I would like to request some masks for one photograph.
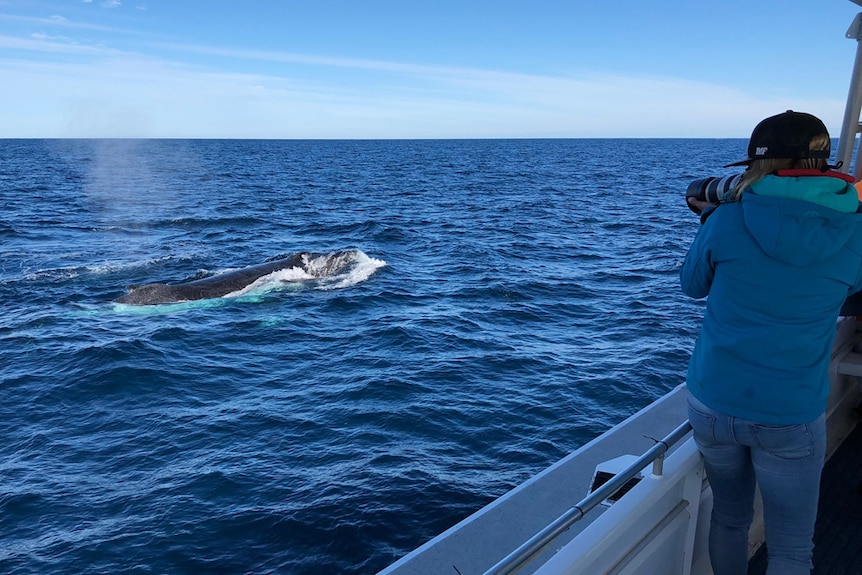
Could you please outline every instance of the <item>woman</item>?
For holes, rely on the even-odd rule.
[[[681,271],[682,290],[692,298],[708,297],[702,328],[688,367],[689,416],[714,495],[709,542],[711,561],[715,575],[746,574],[748,530],[752,520],[755,480],[762,494],[769,575],[809,574],[812,568],[813,536],[825,448],[825,410],[829,386],[828,369],[837,316],[846,296],[862,288],[862,215],[851,177],[829,170],[830,139],[823,122],[809,114],[790,111],[767,118],[755,127],[748,146],[748,158],[728,166],[747,165],[732,202],[713,207],[688,252]],[[705,203],[689,199],[693,208],[706,209]]]

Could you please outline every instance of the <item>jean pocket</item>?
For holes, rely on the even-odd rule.
[[[814,437],[808,424],[799,424],[786,426],[751,424],[750,430],[758,446],[764,451],[778,458],[790,460],[802,459],[811,455],[814,447]]]
[[[693,434],[697,444],[705,446],[710,446],[718,444],[715,437],[715,429],[716,417],[700,408],[690,400],[688,402],[688,410],[689,422],[692,426]]]

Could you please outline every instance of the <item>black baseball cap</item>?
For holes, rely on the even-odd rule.
[[[725,167],[748,165],[755,160],[772,158],[791,159],[816,158],[829,158],[831,152],[829,144],[825,150],[809,150],[809,144],[815,136],[825,135],[828,141],[829,135],[825,126],[821,120],[811,114],[789,110],[783,113],[763,119],[753,130],[748,147],[748,158],[743,160],[726,165]]]

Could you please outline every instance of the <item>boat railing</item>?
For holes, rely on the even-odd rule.
[[[860,111],[862,111],[862,13],[858,13],[853,21],[846,34],[846,38],[857,41],[856,54],[850,82],[848,97],[846,101],[836,160],[841,163],[840,170],[853,175],[858,182],[862,176],[862,163],[858,162],[851,168],[857,136],[862,128],[860,124]],[[862,0],[850,0],[855,4],[862,5]]]
[[[612,495],[651,464],[653,476],[662,476],[664,458],[669,449],[688,434],[691,428],[687,419],[664,438],[656,441],[655,445],[639,457],[626,468],[592,492],[484,573],[484,575],[508,575],[516,572],[540,553],[573,525],[580,520],[590,511]]]

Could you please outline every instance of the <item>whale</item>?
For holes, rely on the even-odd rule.
[[[267,275],[284,270],[296,269],[313,278],[324,278],[338,273],[356,261],[358,250],[343,250],[330,253],[299,252],[258,264],[196,280],[173,284],[163,283],[153,283],[128,286],[128,293],[114,300],[117,303],[131,305],[151,305],[183,302],[222,297],[240,291]]]

